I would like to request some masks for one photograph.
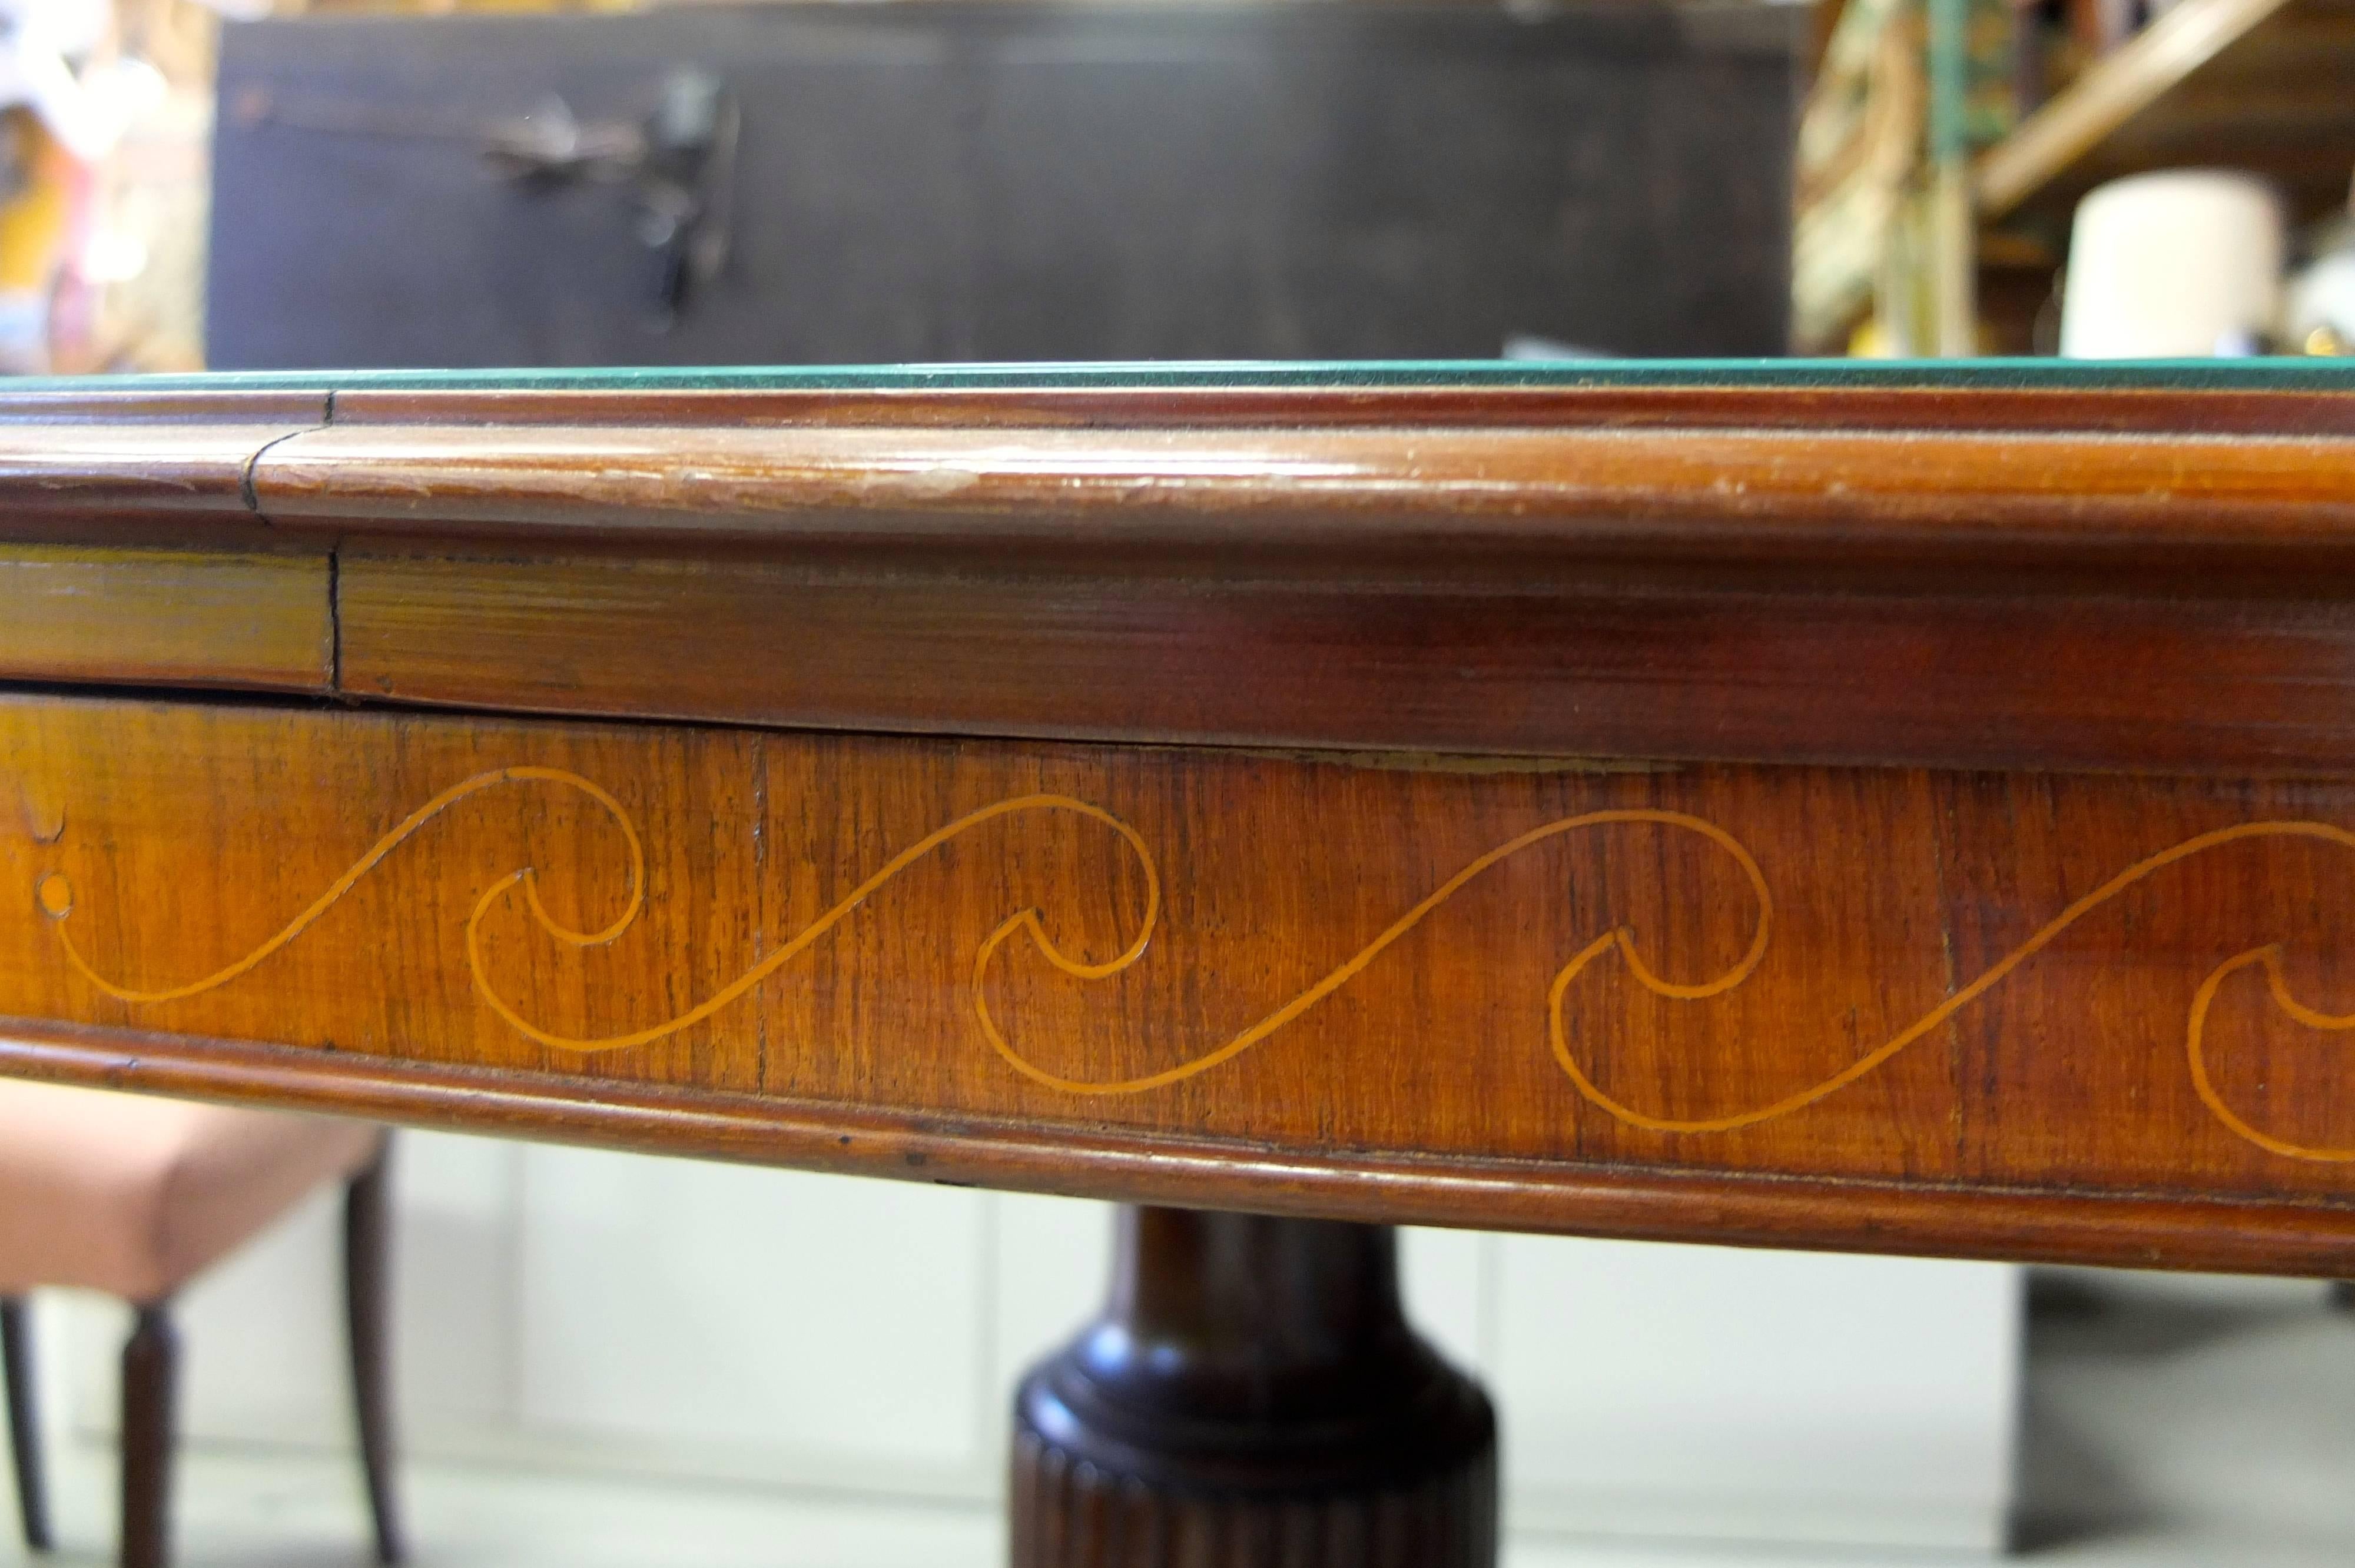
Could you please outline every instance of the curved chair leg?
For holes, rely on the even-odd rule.
[[[165,1301],[137,1306],[134,1327],[123,1350],[121,1465],[123,1501],[119,1561],[123,1568],[165,1568],[169,1562],[171,1485],[179,1337]]]
[[[375,1160],[349,1181],[346,1194],[345,1248],[347,1329],[358,1443],[371,1511],[378,1561],[389,1564],[401,1562],[405,1554],[394,1479],[395,1449],[389,1367],[390,1136]]]
[[[4,1361],[7,1415],[12,1441],[15,1478],[23,1535],[27,1545],[35,1552],[52,1549],[42,1466],[28,1303],[21,1297],[0,1298],[0,1361]]]

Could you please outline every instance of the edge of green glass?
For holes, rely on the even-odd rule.
[[[1032,363],[818,366],[567,368],[495,370],[232,371],[172,375],[24,378],[0,382],[0,392],[266,390],[751,390],[775,389],[850,390],[1255,387],[1873,387],[2355,390],[2355,358],[2270,358],[2093,362],[2044,359],[1884,361],[1824,359],[1678,360]]]

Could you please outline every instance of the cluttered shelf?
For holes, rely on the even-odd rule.
[[[2016,130],[1978,155],[1974,167],[1975,201],[1981,223],[2063,225],[2075,200],[2105,181],[2155,169],[2220,164],[2266,175],[2279,185],[2298,218],[2312,219],[2344,203],[2355,134],[2355,5],[2346,0],[2181,0],[2021,121]]]
[[[2355,134],[2355,6],[2347,0],[1852,0],[1832,28],[1802,127],[1795,260],[1795,338],[1805,347],[1905,353],[2051,352],[2060,345],[2062,276],[2081,201],[2125,178],[2190,170],[2232,171],[2243,206],[2275,209],[2282,263],[2321,258],[2344,245]],[[2292,349],[2339,348],[2345,334],[2310,332],[2294,297],[2281,321],[2256,335]],[[2206,176],[2193,201],[2215,197],[2222,176]]]

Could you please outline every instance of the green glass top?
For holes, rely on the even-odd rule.
[[[0,383],[0,390],[481,390],[505,388],[678,390],[1167,387],[1536,387],[1724,386],[1810,387],[2100,388],[2355,390],[2355,358],[2287,357],[2158,361],[1994,359],[1925,361],[1830,360],[1195,362],[488,370],[322,370],[25,379]]]

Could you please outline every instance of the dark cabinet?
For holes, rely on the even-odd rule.
[[[1630,355],[1774,355],[1785,344],[1796,10],[1619,6],[1517,16],[1495,8],[1334,5],[1161,9],[947,4],[667,10],[630,16],[297,18],[229,26],[223,41],[208,330],[217,367],[857,362],[961,359],[1492,356],[1516,334]],[[704,162],[696,218],[718,270],[665,309],[679,256],[627,159],[531,173],[497,152],[518,136],[548,145],[648,126],[691,72],[725,93],[727,145]]]

